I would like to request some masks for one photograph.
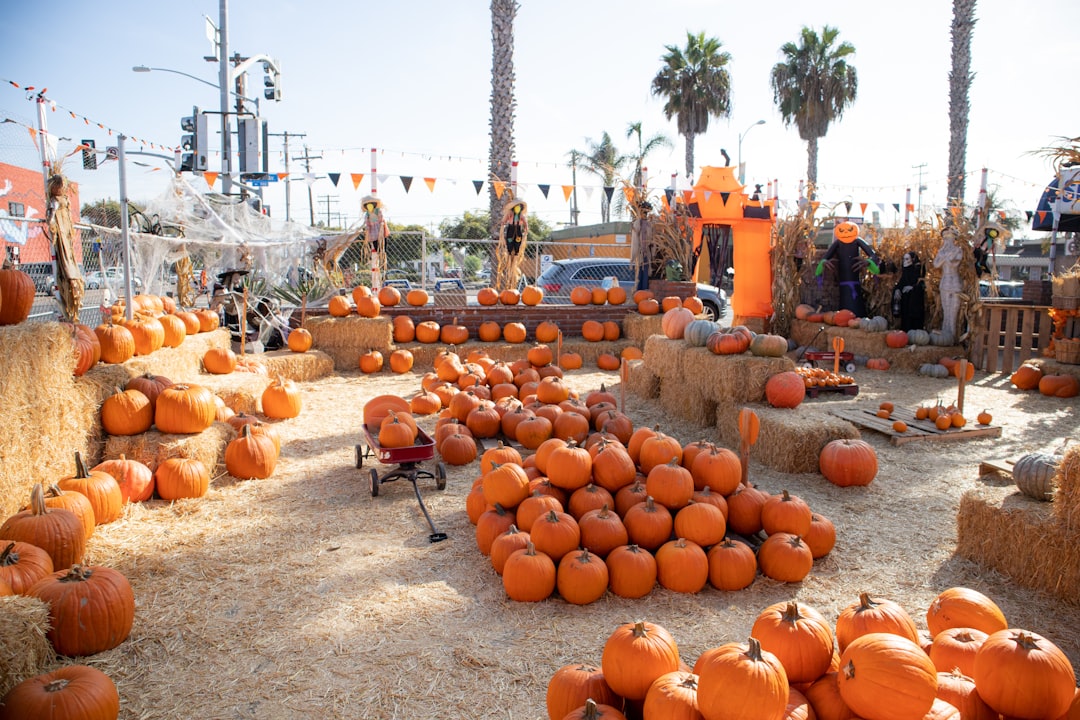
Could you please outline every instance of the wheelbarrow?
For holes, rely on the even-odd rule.
[[[425,505],[417,483],[418,479],[433,479],[437,490],[446,489],[446,467],[441,461],[435,464],[434,472],[424,469],[420,464],[434,458],[434,441],[424,430],[419,430],[417,439],[412,446],[397,448],[384,448],[378,442],[377,432],[365,424],[363,430],[366,442],[356,445],[356,467],[361,470],[365,458],[373,457],[381,463],[396,466],[382,475],[375,467],[369,470],[371,495],[377,498],[382,484],[404,478],[411,482],[418,502],[430,528],[429,542],[434,543],[447,539],[447,535],[437,529]]]

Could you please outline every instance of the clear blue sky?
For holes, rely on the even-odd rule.
[[[619,149],[628,150],[627,123],[641,121],[647,134],[664,131],[675,145],[648,158],[652,187],[664,187],[684,166],[684,144],[649,88],[666,44],[684,45],[687,30],[716,36],[732,56],[733,108],[731,119],[715,119],[696,143],[696,165],[722,165],[721,147],[736,161],[739,134],[761,119],[741,144],[749,183],[778,179],[781,200],[794,201],[808,160],[795,128],[785,128],[773,103],[768,76],[783,43],[797,40],[801,26],[833,25],[856,47],[859,98],[819,144],[820,197],[825,204],[848,200],[887,208],[880,219],[888,225],[908,186],[915,202],[922,164],[924,208],[944,203],[948,154],[948,81],[952,3],[945,0],[873,3],[842,0],[721,3],[714,0],[583,0],[522,0],[516,24],[516,143],[520,183],[553,185],[546,201],[535,186],[523,189],[531,211],[554,225],[570,219],[560,186],[571,182],[566,153],[609,131]],[[325,0],[230,0],[230,51],[274,55],[283,67],[283,102],[261,104],[272,131],[307,134],[290,145],[290,170],[299,173],[305,143],[321,178],[312,187],[318,214],[327,207],[355,219],[369,178],[354,192],[348,173],[370,173],[369,147],[380,148],[378,171],[391,177],[380,189],[390,221],[431,226],[464,210],[487,209],[486,191],[478,197],[470,181],[486,178],[491,61],[490,6],[484,1],[336,2]],[[56,0],[44,12],[31,2],[5,8],[5,36],[0,55],[0,78],[41,88],[63,108],[49,114],[50,131],[75,141],[90,136],[100,147],[116,143],[105,131],[71,118],[66,109],[137,138],[172,147],[180,141],[179,119],[195,105],[217,110],[218,91],[173,73],[132,73],[134,64],[170,68],[217,83],[216,64],[206,62],[205,14],[217,21],[220,4],[213,0],[86,3]],[[974,202],[982,166],[1008,207],[1018,214],[1033,208],[1052,171],[1046,159],[1029,154],[1065,136],[1079,136],[1078,47],[1066,30],[1080,27],[1080,1],[1044,0],[1034,12],[1014,0],[979,0],[974,38],[967,199]],[[119,196],[115,164],[87,173],[75,157],[66,166],[82,187],[82,201]],[[0,162],[38,166],[26,133],[4,124],[0,133]],[[22,90],[0,85],[0,116],[33,125],[36,112]],[[134,166],[129,174],[129,196],[136,201],[160,194],[166,186],[165,174]],[[579,173],[581,223],[599,221],[600,181]],[[307,183],[293,182],[292,217],[308,218]],[[266,191],[274,217],[284,217],[283,183]],[[284,172],[283,140],[272,139],[270,171]],[[254,70],[249,76],[260,91],[263,73]],[[398,178],[415,176],[408,194]],[[343,173],[337,188],[324,175]],[[437,178],[433,193],[422,178]],[[221,166],[215,152],[210,169]]]

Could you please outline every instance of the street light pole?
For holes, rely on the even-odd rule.
[[[742,133],[738,137],[738,161],[739,181],[740,185],[745,184],[745,173],[742,161],[741,151],[743,139],[755,126],[765,124],[765,120],[761,119],[751,125]]]
[[[229,117],[229,93],[232,86],[231,68],[228,51],[228,0],[219,0],[219,41],[218,45],[220,106],[221,118],[222,146],[222,157],[221,170],[223,194],[228,195],[231,191],[232,180],[231,175],[231,137]]]

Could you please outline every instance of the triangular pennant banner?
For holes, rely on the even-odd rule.
[[[389,176],[388,174],[377,174],[376,177],[379,184],[385,183],[388,180]]]
[[[484,184],[484,180],[473,180],[472,182],[476,192],[478,196],[481,191]]]
[[[913,212],[915,208],[914,204],[910,203],[906,204],[906,210],[909,212]]]
[[[885,208],[885,204],[883,203],[877,203],[878,210],[882,212],[884,212]]]
[[[594,189],[592,186],[585,186],[584,189],[586,196],[586,200],[591,200]]]
[[[898,203],[893,203],[893,208],[895,212],[899,212],[900,210],[900,204]]]
[[[604,186],[603,189],[607,199],[608,203],[610,203],[612,199],[614,190],[614,186]]]
[[[408,193],[410,189],[413,178],[412,176],[399,176],[402,183],[406,193]]]
[[[1047,211],[1038,211],[1038,213],[1039,223],[1043,223],[1046,219]]]
[[[674,189],[670,188],[666,188],[664,191],[665,201],[665,205],[669,210],[674,194]]]
[[[812,211],[816,213],[817,210],[820,205],[820,201],[811,201],[810,203]]]
[[[708,202],[713,192],[709,190],[704,190],[704,202]],[[725,204],[726,203],[726,199],[724,199]]]
[[[868,204],[869,203],[860,203],[861,215],[865,215]]]
[[[436,178],[426,177],[423,178],[425,183],[429,189],[429,191],[433,192],[435,186]]]
[[[682,194],[684,202],[688,205],[690,204],[693,198],[694,192],[691,190],[683,190]]]
[[[282,173],[277,173],[277,176],[279,181],[283,181],[289,177],[289,173],[281,172]]]
[[[317,178],[316,174],[312,173],[304,173],[303,177],[305,181],[309,186],[309,187],[313,185]]]
[[[565,201],[569,201],[571,195],[573,190],[573,185],[561,185],[563,192]]]
[[[506,183],[502,181],[491,181],[494,188],[497,198],[501,199],[505,189]]]
[[[545,199],[547,200],[550,187],[550,184],[538,184],[537,186],[542,193]]]
[[[329,178],[335,187],[337,187],[341,174],[342,173],[328,173]]]
[[[204,172],[203,176],[209,187],[213,187],[219,174],[218,172]]]
[[[726,206],[726,204],[730,195],[730,192],[722,192],[718,193],[720,194],[722,200],[722,204]]]
[[[351,173],[350,177],[354,188],[354,190],[358,190],[359,186],[362,181],[364,177],[364,173]]]
[[[951,209],[951,213],[954,218],[958,220],[961,216],[963,212],[963,207],[959,205],[954,205]]]
[[[1031,211],[1025,211],[1026,215],[1026,219],[1029,221],[1032,220],[1033,216],[1033,212]]]

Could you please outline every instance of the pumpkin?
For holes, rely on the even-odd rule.
[[[637,307],[638,314],[649,316],[659,314],[660,310],[660,304],[653,297],[649,297],[638,302]]]
[[[403,349],[399,349],[392,352],[389,359],[390,368],[394,373],[401,374],[411,371],[414,363],[414,357],[411,351]]]
[[[381,352],[374,350],[369,350],[368,352],[362,353],[359,357],[359,369],[365,373],[373,373],[382,371],[384,363],[384,358]]]
[[[581,306],[591,304],[592,300],[592,293],[589,288],[582,286],[577,286],[572,288],[569,297],[572,304]]]
[[[11,267],[0,270],[0,325],[13,325],[21,323],[29,317],[34,301],[36,290],[33,278],[26,272]]]
[[[749,346],[749,349],[752,355],[763,357],[782,357],[788,351],[788,344],[787,339],[779,335],[759,334],[754,337]]]
[[[609,578],[609,572],[603,559],[584,548],[570,552],[563,556],[557,565],[556,586],[559,594],[566,602],[577,605],[589,604],[601,598],[607,590]]]
[[[407,304],[414,307],[418,307],[426,305],[429,300],[429,296],[427,292],[420,288],[415,288],[408,291],[406,295],[406,300]]]
[[[153,422],[154,409],[148,398],[137,390],[122,390],[117,387],[114,392],[101,405],[101,419],[102,427],[108,435],[126,436],[139,434],[149,430]]]
[[[582,324],[581,335],[585,340],[592,342],[598,342],[603,340],[603,324],[595,320],[587,320]]]
[[[226,470],[234,477],[244,479],[248,478],[265,479],[273,474],[278,456],[278,450],[270,436],[251,433],[251,425],[244,425],[240,435],[227,444],[224,455]]]
[[[50,672],[31,677],[12,687],[0,700],[0,720],[27,720],[33,718],[63,718],[67,720],[113,720],[119,717],[120,699],[115,683],[102,671],[86,665],[67,665]]]
[[[670,339],[683,339],[686,327],[695,319],[694,314],[689,310],[679,305],[679,306],[666,311],[662,317],[661,325],[664,335]]]
[[[546,693],[546,704],[549,720],[563,720],[569,713],[582,706],[590,699],[600,705],[622,706],[622,699],[608,685],[600,669],[589,664],[574,663],[559,668],[549,680]]]
[[[135,608],[134,593],[126,577],[117,570],[108,567],[74,565],[67,569],[55,572],[41,579],[30,588],[28,595],[49,604],[49,641],[58,654],[68,656],[86,656],[112,649],[127,639],[133,624]]]
[[[727,538],[710,548],[707,554],[709,565],[709,583],[719,590],[734,591],[744,589],[753,583],[757,573],[757,561],[753,550],[745,543]]]
[[[538,602],[547,598],[554,592],[556,585],[556,567],[551,557],[536,549],[534,543],[529,541],[524,549],[517,550],[504,562],[502,578],[504,589],[510,599],[520,602]]]
[[[876,475],[878,468],[877,456],[872,446],[864,441],[856,439],[839,439],[828,442],[819,454],[819,465],[821,473],[832,483],[841,487],[860,486],[869,485]]]
[[[499,303],[499,293],[494,287],[486,287],[480,289],[477,293],[477,303],[483,306],[493,306]]]
[[[886,371],[890,369],[890,362],[885,358],[869,358],[866,362],[866,368],[873,370]]]
[[[455,322],[442,326],[440,330],[440,341],[448,345],[459,345],[467,341],[469,336],[468,329],[466,326],[457,324],[455,318]]]
[[[293,381],[279,376],[262,392],[261,401],[263,414],[270,418],[281,419],[293,418],[298,416],[302,407],[302,399],[299,390]]]
[[[885,338],[886,346],[890,348],[898,349],[906,347],[909,342],[908,333],[902,330],[895,330],[886,333]]]
[[[445,438],[439,447],[439,451],[446,463],[452,465],[465,465],[471,463],[476,457],[478,452],[475,439],[459,431]]]
[[[9,517],[0,527],[0,536],[7,540],[21,541],[39,547],[48,554],[55,568],[65,569],[81,561],[86,550],[87,536],[83,522],[73,511],[63,508],[51,508],[46,505],[44,491],[40,484],[36,484],[31,492],[29,507]]]
[[[562,720],[627,720],[627,716],[614,706],[598,703],[594,699],[588,698],[583,705],[573,710],[564,716]]]
[[[926,614],[927,627],[932,637],[946,629],[956,627],[967,627],[977,629],[989,635],[1008,627],[1005,617],[999,607],[987,596],[975,590],[962,587],[952,587],[941,592],[930,605]]]
[[[939,378],[947,378],[950,374],[948,368],[938,363],[922,363],[919,368],[919,373],[925,376]]]
[[[960,711],[961,720],[969,718],[976,720],[999,720],[1000,715],[989,707],[979,696],[972,678],[954,671],[938,672],[938,685],[937,698],[945,701]],[[1066,716],[1063,720],[1077,720],[1073,717]]]
[[[773,653],[763,649],[757,637],[750,637],[746,643],[727,643],[708,651],[696,666],[698,674],[698,703],[705,720],[779,720],[784,717],[789,698],[789,682],[783,665]]]
[[[88,471],[80,453],[75,451],[75,466],[76,470],[74,475],[60,480],[56,483],[61,490],[80,493],[88,499],[94,512],[95,522],[98,525],[106,524],[114,521],[122,515],[123,498],[119,485],[113,476],[101,471]]]
[[[549,321],[544,321],[538,324],[534,332],[536,341],[542,343],[549,343],[557,341],[559,336],[559,328],[556,323]]]
[[[772,407],[793,409],[799,406],[806,396],[806,387],[803,377],[794,371],[785,371],[773,375],[766,381],[765,392],[766,400]]]
[[[661,586],[674,592],[691,593],[701,592],[708,580],[708,561],[706,553],[697,543],[681,537],[665,543],[656,550],[657,578]]]
[[[605,352],[597,355],[597,366],[600,370],[613,371],[620,369],[622,362],[619,357],[610,352]]]
[[[102,362],[118,364],[125,362],[135,355],[135,344],[134,337],[129,329],[123,325],[115,324],[110,320],[105,323],[96,327],[94,331],[101,348],[101,358]]]
[[[520,299],[520,295],[516,289],[508,288],[501,291],[499,295],[499,303],[508,306],[516,305]]]
[[[779,532],[785,532],[803,537],[808,533],[811,527],[813,514],[808,504],[798,496],[792,495],[785,489],[781,494],[769,497],[762,506],[761,519],[764,531],[769,535]]]
[[[1080,381],[1075,376],[1069,375],[1045,375],[1039,380],[1038,387],[1040,393],[1046,396],[1062,398],[1071,398],[1080,395]]]
[[[1055,644],[1034,632],[1018,629],[1005,629],[990,634],[975,654],[973,679],[979,696],[994,710],[1004,715],[1026,718],[1060,718],[1070,709],[1076,689],[1076,675],[1068,658]]]
[[[199,332],[210,332],[217,329],[220,325],[220,317],[217,312],[205,309],[195,311],[195,315],[199,318]]]
[[[154,411],[154,421],[158,430],[164,433],[192,434],[201,432],[209,427],[215,421],[217,409],[213,393],[208,389],[199,385],[175,384],[162,390],[157,399]]]
[[[172,457],[159,464],[154,473],[154,481],[158,495],[163,499],[169,501],[186,498],[195,498],[204,496],[208,489],[210,480],[209,471],[203,462],[197,459],[178,457]]]
[[[718,504],[694,500],[679,510],[674,517],[674,533],[677,538],[683,538],[694,543],[703,548],[712,547],[723,540],[726,529],[726,519],[723,511]],[[722,501],[724,496],[713,494],[714,497]]]
[[[1060,456],[1043,453],[1029,453],[1021,457],[1015,464],[1012,472],[1013,478],[1018,488],[1023,494],[1036,500],[1047,501],[1053,500],[1054,490],[1053,480],[1061,460]]]
[[[149,467],[136,460],[128,460],[122,453],[118,458],[104,461],[93,468],[92,471],[107,473],[116,480],[120,490],[123,503],[134,502],[140,502],[151,499],[154,491],[153,474]]]
[[[684,330],[684,338],[689,345],[696,347],[705,347],[708,337],[715,332],[719,331],[721,327],[719,323],[714,321],[702,319],[695,319],[686,326]]]
[[[521,290],[520,297],[522,304],[529,306],[534,306],[539,305],[542,301],[545,293],[541,287],[534,285],[528,285]]]
[[[796,535],[780,532],[769,536],[758,549],[758,562],[763,575],[782,582],[800,582],[808,575],[813,565],[813,558],[809,547]]]
[[[928,654],[940,674],[955,670],[969,677],[973,674],[975,654],[989,636],[981,631],[970,628],[949,628],[939,633],[934,637]]]
[[[643,700],[653,682],[662,675],[679,670],[680,662],[677,644],[669,632],[659,625],[643,620],[619,625],[606,640],[602,652],[601,667],[605,678],[612,691],[624,698],[631,700]]]
[[[304,328],[296,328],[291,331],[288,336],[288,347],[293,352],[300,353],[304,353],[311,349],[313,342],[311,332]]]
[[[626,289],[619,286],[617,278],[615,279],[612,286],[607,291],[607,302],[612,305],[619,305],[624,304],[627,300],[627,294]]]
[[[381,304],[378,298],[374,295],[368,295],[355,300],[357,313],[362,317],[367,318],[376,318],[381,312]]]
[[[657,502],[671,510],[677,510],[686,506],[691,499],[694,491],[694,481],[690,471],[680,465],[678,458],[672,457],[668,462],[653,465],[647,474],[646,485],[646,491]],[[663,441],[657,436],[646,441],[643,447]]]
[[[591,294],[590,303],[593,305],[603,305],[607,303],[607,289],[602,286],[593,286],[591,289]]]
[[[328,302],[328,313],[333,317],[347,317],[351,312],[352,308],[349,299],[343,295],[335,295],[330,298]]]
[[[45,491],[45,505],[50,509],[61,508],[72,511],[79,519],[84,529],[84,533],[87,540],[93,535],[97,524],[94,514],[94,510],[88,498],[81,493],[74,490],[64,491],[53,482]]]
[[[930,339],[929,333],[925,330],[917,329],[907,331],[907,339],[910,344],[921,346],[929,345]]]
[[[40,579],[54,572],[52,559],[45,550],[27,542],[8,540],[1,540],[0,545],[0,582],[8,584],[14,594],[23,594]]]
[[[513,344],[517,344],[522,343],[526,340],[527,332],[523,323],[517,322],[511,322],[505,324],[502,329],[502,335],[506,342]]]
[[[434,343],[439,341],[441,328],[437,322],[433,321],[424,321],[415,325],[415,340],[421,343]]]
[[[772,604],[759,613],[752,626],[751,636],[758,639],[763,650],[773,653],[784,667],[790,683],[812,682],[828,672],[833,655],[833,633],[828,621],[815,608],[790,600]]]
[[[383,286],[378,290],[377,297],[381,305],[391,307],[397,305],[401,300],[401,294],[399,290],[392,286]]]
[[[937,683],[937,672],[929,658],[919,645],[909,639],[888,633],[870,633],[854,639],[841,654],[838,681],[841,696],[852,711],[862,717],[883,718],[921,718],[931,709],[936,695]],[[887,714],[881,711],[888,707]]]
[[[202,359],[204,369],[209,373],[214,374],[228,374],[233,372],[237,366],[237,355],[230,348],[212,348],[207,350]]]
[[[670,539],[673,528],[673,519],[669,510],[661,504],[655,502],[651,496],[647,496],[644,502],[640,502],[632,506],[624,513],[623,520],[631,542],[651,551],[655,550]]]
[[[835,527],[831,520],[815,513],[812,517],[810,530],[803,536],[803,540],[811,550],[812,555],[815,560],[825,556],[834,548],[836,540],[836,532]]]
[[[840,612],[836,622],[836,636],[838,648],[841,653],[857,638],[870,633],[890,633],[907,639],[918,645],[919,636],[915,625],[909,614],[899,604],[887,599],[873,599],[868,593],[862,592],[855,603],[849,605]]]
[[[157,398],[162,390],[173,385],[172,381],[165,377],[160,375],[155,375],[149,372],[139,376],[135,377],[129,380],[124,388],[127,390],[136,390],[143,394],[149,402],[152,410],[155,408]]]

